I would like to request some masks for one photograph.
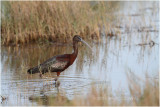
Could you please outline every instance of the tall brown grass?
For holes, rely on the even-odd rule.
[[[55,41],[64,42],[71,41],[73,36],[77,34],[81,35],[84,39],[94,39],[98,41],[100,41],[100,32],[101,34],[100,28],[106,23],[106,19],[109,21],[114,18],[108,15],[107,16],[107,12],[111,12],[115,9],[106,6],[113,6],[117,3],[105,2],[89,2],[85,1],[85,2],[80,1],[74,2],[76,1],[65,1],[61,2],[57,1],[47,1],[49,2],[41,1],[25,1],[21,2],[17,1],[3,1],[2,4],[2,21],[1,32],[2,40],[1,44],[3,45],[16,44],[23,44],[33,42],[40,40],[45,41]]]

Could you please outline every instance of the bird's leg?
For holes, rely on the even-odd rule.
[[[55,81],[57,81],[60,74],[60,72],[57,72],[57,78],[56,76]]]
[[[57,77],[55,79],[55,84],[56,86],[59,85],[58,78],[60,74],[60,72],[57,72]]]
[[[39,75],[42,79],[43,76],[41,72]]]
[[[55,79],[55,83],[58,79],[58,78],[57,76]]]

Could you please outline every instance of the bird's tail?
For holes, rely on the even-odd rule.
[[[41,72],[40,71],[38,67],[35,67],[33,68],[28,69],[27,73],[28,72],[29,74],[33,74]]]

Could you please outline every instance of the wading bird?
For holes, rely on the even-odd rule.
[[[90,48],[91,48],[80,36],[76,35],[73,38],[73,48],[74,50],[72,54],[68,54],[60,55],[55,56],[47,60],[41,64],[28,70],[27,72],[30,74],[40,73],[43,74],[50,71],[51,72],[56,72],[57,74],[57,78],[55,80],[56,82],[61,72],[68,68],[71,64],[72,65],[76,58],[78,53],[78,42],[82,42],[88,46]]]

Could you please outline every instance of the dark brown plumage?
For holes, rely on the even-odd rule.
[[[78,53],[78,42],[82,42],[88,45],[89,46],[85,41],[83,41],[81,37],[77,35],[76,34],[73,38],[73,46],[74,52],[71,54],[58,55],[51,58],[47,60],[41,64],[28,70],[27,72],[30,74],[41,73],[43,74],[49,71],[52,72],[56,72],[57,74],[57,76],[59,76],[61,72],[68,68],[71,64],[72,65],[76,58]]]

